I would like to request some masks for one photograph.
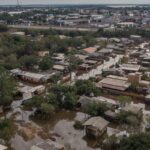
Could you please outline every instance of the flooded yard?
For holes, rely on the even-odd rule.
[[[6,117],[11,117],[12,115],[15,119],[15,123],[18,127],[18,129],[16,133],[11,140],[11,145],[14,150],[30,150],[31,146],[38,143],[43,141],[46,139],[50,139],[62,144],[74,150],[74,149],[79,150],[90,150],[95,149],[96,141],[94,140],[90,140],[85,138],[85,135],[84,130],[78,130],[74,128],[75,119],[78,118],[83,117],[83,113],[79,112],[75,112],[62,110],[56,113],[53,117],[48,120],[44,121],[42,121],[32,120],[29,116],[33,113],[30,111],[22,111],[20,107],[21,101],[14,101],[12,105],[13,111],[9,112]],[[25,136],[24,134],[25,131]]]
[[[14,118],[14,122],[17,126],[17,130],[14,136],[12,137],[11,142],[11,147],[15,150],[30,150],[31,146],[32,146],[47,139],[50,139],[64,145],[64,146],[69,147],[68,149],[70,150],[70,146],[72,150],[94,150],[94,149],[98,150],[97,145],[100,145],[100,142],[102,139],[95,140],[85,137],[85,131],[76,129],[74,127],[75,120],[78,118],[83,118],[85,114],[78,112],[69,111],[61,110],[55,113],[55,115],[48,120],[39,121],[33,119],[29,116],[33,113],[32,111],[28,111],[22,110],[21,105],[22,101],[14,101],[12,104],[12,111],[8,112],[7,115],[8,118],[12,117]],[[111,123],[110,125],[108,126],[116,129],[119,127],[116,125]]]

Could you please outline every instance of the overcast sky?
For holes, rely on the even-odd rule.
[[[19,3],[26,4],[111,4],[109,3],[114,4],[119,4],[117,3],[122,4],[150,4],[150,0],[18,0],[21,2]],[[17,0],[0,0],[0,5],[15,4],[17,3]]]

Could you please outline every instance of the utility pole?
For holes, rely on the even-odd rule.
[[[20,6],[19,0],[17,0],[17,6]]]
[[[19,0],[17,0],[17,8],[20,8],[20,4]]]

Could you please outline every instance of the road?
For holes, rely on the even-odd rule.
[[[103,73],[101,72],[105,69],[108,69],[112,66],[118,63],[123,56],[124,55],[118,55],[114,58],[110,57],[109,61],[105,61],[104,63],[100,65],[95,69],[93,69],[86,73],[79,76],[74,75],[76,74],[72,75],[71,83],[72,82],[71,84],[74,84],[76,80],[87,80],[92,77],[96,77],[96,75],[99,75]]]
[[[51,26],[47,26],[41,25],[43,26],[37,25],[33,26],[19,25],[9,25],[7,26],[12,28],[27,29],[33,29],[46,30],[51,29],[60,30],[75,31],[81,31],[85,32],[83,31],[90,32],[95,32],[99,29],[95,28],[84,28],[70,27],[65,27]]]
[[[87,73],[77,77],[77,80],[86,80],[92,77],[96,77],[94,76],[98,75],[102,73],[102,70],[107,69],[108,69],[112,66],[116,64],[120,59],[122,56],[123,55],[118,55],[114,58],[110,57],[109,61],[105,61],[104,63],[100,65],[95,69],[92,70]]]

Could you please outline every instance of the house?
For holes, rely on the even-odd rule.
[[[102,56],[107,56],[113,52],[113,49],[105,48],[102,49],[98,51]]]
[[[139,35],[130,35],[130,38],[134,40],[140,40],[141,38],[141,36]]]
[[[118,43],[121,41],[119,38],[110,38],[110,42],[111,41]]]
[[[131,83],[129,81],[128,83],[128,78],[124,77],[117,76],[111,75],[108,76],[99,82],[97,83],[97,87],[102,88],[111,89],[119,91],[124,91],[130,87]]]
[[[46,86],[40,85],[35,87],[27,86],[22,86],[18,87],[18,92],[23,96],[23,100],[26,100],[31,98],[35,95],[37,95],[41,94],[45,91],[45,87]]]
[[[89,136],[97,137],[101,136],[107,131],[107,127],[109,123],[109,122],[104,119],[100,117],[93,117],[91,118],[84,123],[83,126],[85,127],[86,135]]]
[[[145,104],[140,103],[136,104],[132,103],[131,104],[124,106],[126,107],[121,108],[121,110],[127,112],[131,112],[136,115],[140,115],[139,116],[143,113],[143,111],[145,108]]]
[[[53,69],[57,71],[61,71],[61,72],[65,70],[65,66],[61,65],[53,65]]]
[[[89,60],[93,60],[100,61],[101,60],[101,56],[99,52],[96,52],[88,54],[88,57],[85,59]]]
[[[53,62],[64,62],[65,60],[65,55],[62,53],[55,53],[53,57],[51,58],[55,61]]]
[[[75,58],[76,57],[83,61],[88,57],[87,55],[77,54],[75,54]]]
[[[73,119],[75,120],[74,127],[77,129],[83,129],[84,127],[83,128],[83,123],[90,118],[90,115],[86,114],[87,113],[77,112],[77,114],[75,118]]]
[[[97,97],[93,97],[81,96],[79,100],[78,99],[78,104],[81,108],[88,107],[86,106],[93,104],[91,103],[102,104],[100,103],[106,104],[106,106],[110,108],[114,108],[119,107],[119,105],[116,101],[109,98],[108,98],[101,96]]]
[[[84,63],[90,65],[96,65],[97,63],[97,61],[93,60],[85,60]]]
[[[121,22],[116,25],[122,28],[127,28],[125,27],[131,28],[136,26],[137,24],[133,22]]]
[[[85,52],[88,53],[94,53],[97,49],[97,47],[89,47],[82,50]]]
[[[49,51],[38,51],[37,54],[39,57],[44,57],[49,55]]]
[[[128,76],[128,81],[132,83],[137,83],[140,87],[144,87],[148,88],[150,85],[150,81],[143,80],[141,79],[142,73],[138,72],[134,72],[136,73],[129,73]]]
[[[119,68],[111,68],[107,69],[103,69],[103,76],[105,77],[109,75],[116,75],[123,76],[124,75],[124,71]]]
[[[12,76],[16,77],[25,81],[27,81],[33,83],[40,83],[45,82],[49,79],[51,75],[54,75],[52,74],[48,74],[50,75],[46,74],[46,75],[42,74],[29,72],[20,70],[21,69],[14,69],[10,71]]]
[[[83,63],[84,64],[79,65],[79,69],[82,70],[86,71],[91,69],[93,67],[87,64]]]
[[[140,65],[132,64],[123,64],[120,66],[123,71],[124,69],[124,71],[129,73],[130,72],[138,72],[140,69]]]
[[[25,36],[25,32],[15,32],[11,33],[11,35],[21,36]]]
[[[31,150],[64,150],[65,149],[64,146],[56,142],[49,140],[42,142],[32,146],[30,149]]]
[[[7,150],[7,147],[0,144],[0,150]]]

